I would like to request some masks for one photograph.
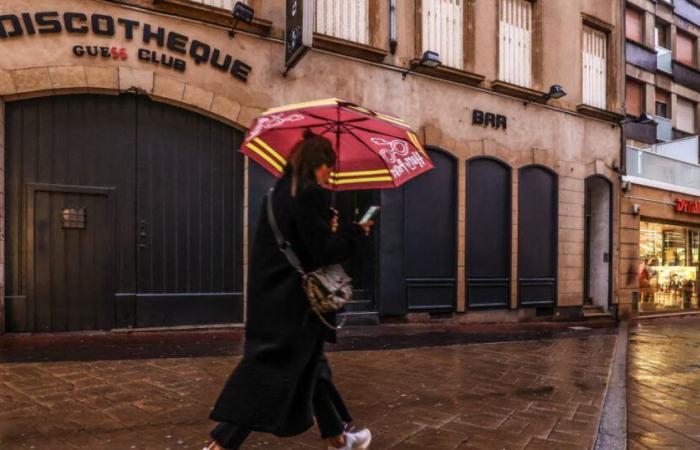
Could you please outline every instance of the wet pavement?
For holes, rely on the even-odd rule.
[[[449,345],[381,350],[339,350],[328,354],[338,383],[359,425],[369,425],[375,436],[372,449],[586,449],[593,445],[615,339],[614,330],[563,332],[554,339]],[[234,356],[209,356],[126,359],[114,359],[105,355],[97,360],[38,362],[8,362],[0,364],[0,446],[3,450],[26,449],[200,449],[212,424],[206,419],[211,405],[238,358]],[[300,437],[284,440],[255,433],[243,448],[254,449],[325,449],[314,428]]]
[[[628,374],[629,426],[629,449],[700,449],[700,318],[679,319],[664,319],[640,322],[630,329],[629,364]]]

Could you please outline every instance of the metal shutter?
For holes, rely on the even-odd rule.
[[[589,27],[584,26],[583,31],[582,60],[583,70],[583,103],[601,109],[606,109],[607,105],[607,34]]]
[[[359,43],[365,44],[369,44],[369,25],[368,4],[369,0],[316,0],[316,32],[327,35]]]
[[[532,81],[532,2],[525,0],[500,0],[499,9],[500,24],[499,29],[499,80],[525,87],[531,87]]]
[[[464,55],[463,50],[463,0],[422,0],[422,43],[423,51],[430,50],[439,53],[442,63],[447,66],[459,69],[463,68]]]

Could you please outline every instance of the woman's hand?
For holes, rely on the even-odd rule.
[[[330,223],[332,233],[336,233],[338,231],[339,227],[339,211],[334,208],[330,208],[333,213],[333,216]]]
[[[375,223],[374,221],[370,220],[369,221],[356,224],[362,228],[366,236],[369,236],[371,232],[372,228]]]

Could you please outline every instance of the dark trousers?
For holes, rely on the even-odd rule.
[[[337,436],[343,433],[346,424],[351,422],[352,418],[339,392],[332,381],[330,367],[324,354],[319,361],[321,367],[316,383],[312,400],[315,419],[321,433],[321,437],[325,439]],[[231,423],[222,422],[216,425],[210,434],[212,439],[225,449],[234,450],[238,449],[249,435],[251,431]]]

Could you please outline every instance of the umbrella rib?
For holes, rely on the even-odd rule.
[[[354,133],[351,130],[347,129],[348,133],[369,150],[373,155],[378,156],[377,151],[369,146],[367,143]],[[382,161],[386,167],[386,163],[382,158]]]
[[[391,134],[386,133],[379,131],[357,126],[350,123],[349,127],[351,127],[355,129],[365,131],[369,133],[378,134],[388,137],[394,138],[395,139],[406,140],[406,138],[402,137],[395,136]],[[350,128],[346,128],[349,130],[350,132]]]

